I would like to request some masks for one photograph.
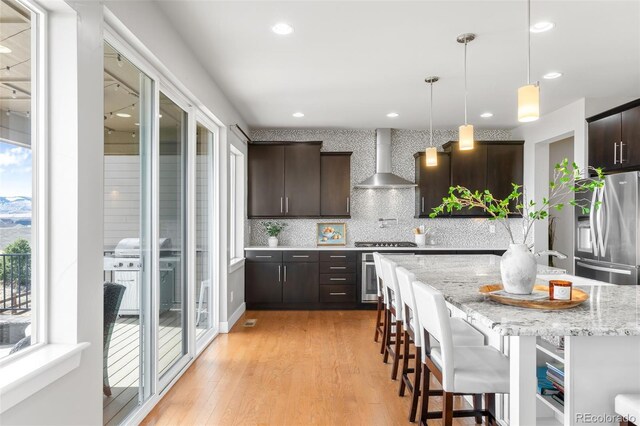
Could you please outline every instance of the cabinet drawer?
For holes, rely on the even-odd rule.
[[[353,274],[320,274],[320,284],[335,284],[354,285],[356,281],[356,274],[352,273]]]
[[[356,292],[354,286],[346,285],[328,285],[320,287],[320,302],[325,303],[335,303],[352,302],[352,303],[356,301]]]
[[[318,252],[314,251],[283,251],[283,258],[284,262],[318,262]]]
[[[282,251],[274,251],[258,250],[253,251],[246,251],[245,254],[247,260],[255,262],[276,262],[280,263],[282,260]]]
[[[320,261],[325,262],[356,262],[356,252],[350,251],[320,251]]]
[[[340,273],[338,274],[356,273],[356,266],[355,262],[322,262],[320,265],[320,273],[325,274],[333,274]]]

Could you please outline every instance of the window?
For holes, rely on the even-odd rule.
[[[36,271],[32,267],[39,243],[36,239],[37,218],[34,214],[38,192],[35,186],[38,166],[41,162],[42,143],[37,136],[35,116],[38,87],[34,83],[38,64],[37,57],[32,50],[32,40],[37,40],[38,15],[20,3],[12,0],[0,0],[0,15],[3,21],[0,27],[0,114],[0,360],[28,347],[37,341],[35,302],[37,298]]]
[[[229,256],[231,263],[243,257],[244,234],[244,226],[243,222],[244,210],[244,178],[244,156],[234,147],[230,145],[229,171]]]

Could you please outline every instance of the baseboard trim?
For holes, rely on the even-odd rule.
[[[239,320],[246,310],[246,303],[243,302],[229,318],[229,322],[220,322],[220,333],[229,333],[229,332],[237,321]]]

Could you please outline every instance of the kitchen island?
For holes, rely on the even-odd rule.
[[[589,294],[590,298],[580,306],[568,310],[546,311],[519,308],[500,304],[490,300],[478,292],[480,285],[500,283],[499,257],[491,255],[393,255],[393,261],[417,274],[417,279],[430,285],[442,292],[454,315],[463,317],[486,335],[489,344],[503,351],[510,359],[510,394],[499,401],[498,414],[512,425],[569,425],[589,423],[588,419],[598,418],[598,424],[618,425],[614,409],[614,396],[619,393],[640,392],[640,288],[636,286],[614,286],[595,281],[574,277],[574,284]],[[544,366],[548,362],[564,365],[564,406],[548,397],[537,394],[536,366]],[[565,347],[559,348],[551,342],[559,342],[561,337]],[[539,276],[539,284],[548,284]]]

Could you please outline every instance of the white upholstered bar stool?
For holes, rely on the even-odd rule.
[[[391,377],[394,381],[397,377],[399,362],[402,357],[401,351],[403,323],[404,319],[402,311],[403,305],[400,292],[398,286],[396,274],[396,263],[391,260],[387,257],[382,257],[381,262],[387,305],[387,316],[385,320],[386,338],[383,361],[388,362],[389,355],[393,360]]]
[[[409,419],[411,423],[415,421],[420,393],[420,383],[422,372],[421,350],[422,344],[422,335],[418,321],[417,310],[412,284],[416,279],[415,274],[402,267],[396,267],[396,274],[403,304],[404,324],[404,334],[403,357],[399,395],[404,396],[405,388],[410,390],[412,397]],[[484,346],[484,335],[462,319],[450,317],[454,345],[467,346]],[[411,341],[415,347],[415,368],[409,368],[409,358]],[[434,339],[431,343],[431,348],[438,345]],[[441,392],[431,391],[432,395],[441,395]],[[413,372],[413,382],[409,376]],[[474,406],[478,403],[474,399]]]
[[[494,411],[495,393],[504,394],[509,393],[509,359],[498,350],[490,346],[461,346],[454,344],[449,316],[443,295],[432,287],[415,280],[413,286],[419,322],[425,344],[422,353],[424,372],[422,382],[423,401],[421,411],[421,424],[426,424],[428,418],[442,418],[443,425],[451,426],[454,415],[453,402],[453,395],[485,395],[485,410],[456,410],[455,417],[473,417],[486,416],[488,425],[495,423]],[[441,383],[443,391],[443,411],[428,412],[430,373]],[[439,347],[430,347],[427,343],[432,339],[438,340]]]
[[[640,424],[640,394],[620,394],[615,397],[615,412],[623,418],[620,421],[620,426],[634,426]]]
[[[385,338],[384,329],[385,331],[384,322],[386,311],[386,304],[384,288],[382,277],[381,255],[375,251],[373,254],[376,275],[377,297],[377,310],[374,340],[376,343],[381,335],[382,339],[382,343],[380,349],[380,353],[384,354],[384,346]]]

